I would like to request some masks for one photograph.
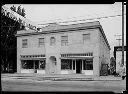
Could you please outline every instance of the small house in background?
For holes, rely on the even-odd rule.
[[[17,31],[16,38],[17,36],[17,72],[20,73],[30,73],[51,74],[72,74],[95,75],[93,76],[107,75],[108,64],[110,63],[110,47],[102,27],[98,21],[94,21],[96,22],[90,22],[74,24],[66,25],[60,25],[55,23],[51,23],[39,30],[41,31],[39,32],[35,30],[28,29],[30,30],[23,30]]]

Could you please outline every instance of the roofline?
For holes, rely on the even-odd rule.
[[[25,36],[33,35],[46,34],[54,33],[65,32],[71,31],[82,30],[90,29],[99,28],[99,25],[95,25],[95,26],[84,27],[70,28],[64,29],[52,30],[48,30],[41,32],[35,32],[25,33],[19,34],[15,34],[16,37]]]
[[[104,38],[109,49],[110,51],[111,49],[107,39],[103,29],[101,25],[99,25],[100,30]]]

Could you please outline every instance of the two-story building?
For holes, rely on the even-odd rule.
[[[20,73],[32,73],[53,74],[80,74],[91,75],[100,76],[101,65],[104,64],[109,64],[110,62],[110,47],[103,30],[102,27],[98,21],[94,21],[96,22],[89,22],[76,24],[66,25],[61,25],[54,23],[49,24],[48,26],[44,27],[39,31],[31,30],[25,30],[17,31],[17,35],[16,33],[17,39],[17,72]]]

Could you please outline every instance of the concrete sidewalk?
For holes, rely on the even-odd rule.
[[[79,80],[86,81],[113,81],[116,80],[114,81],[122,80],[122,78],[120,77],[114,77],[113,75],[105,76],[98,76],[100,77],[86,75],[80,74],[65,74],[63,75],[59,74],[53,75],[35,74],[37,73],[33,74],[21,73],[16,73],[12,74],[1,74],[1,78],[5,78],[20,79],[26,79],[41,80],[49,80],[58,81],[56,80],[60,81],[64,81],[71,80],[69,81],[73,80],[77,80],[81,81]]]

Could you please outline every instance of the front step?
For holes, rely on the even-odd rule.
[[[89,78],[85,77],[78,77],[80,78],[76,77],[42,77],[35,79],[39,81],[40,80],[41,81],[42,80],[46,80],[59,81],[90,81],[94,80],[91,76],[90,78],[88,77]]]

